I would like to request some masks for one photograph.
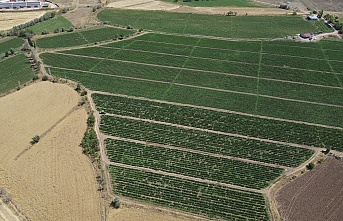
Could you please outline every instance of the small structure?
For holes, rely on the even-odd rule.
[[[51,8],[55,8],[58,6],[48,1],[42,0],[0,0],[0,11],[8,11],[27,10],[34,10],[41,9],[46,8],[44,9]]]
[[[306,34],[300,34],[300,37],[305,39],[309,39],[312,38],[312,34],[308,33],[304,33]]]
[[[307,16],[307,19],[310,20],[319,20],[318,16],[314,14],[311,14]]]

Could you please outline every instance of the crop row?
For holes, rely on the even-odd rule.
[[[73,80],[79,82],[89,89],[108,92],[117,94],[121,94],[148,98],[194,105],[210,107],[247,113],[293,120],[343,127],[342,121],[337,121],[337,116],[343,113],[343,109],[338,107],[327,106],[284,100],[280,100],[264,97],[258,97],[251,95],[240,94],[217,91],[199,88],[194,88],[178,85],[174,85],[164,84],[133,79],[126,79],[115,76],[108,76],[96,74],[80,72],[77,70],[61,70],[57,68],[49,68],[51,73],[56,76]],[[115,69],[111,72],[121,74],[121,71]]]
[[[59,34],[54,36],[39,38],[36,42],[38,47],[43,48],[55,48],[68,47],[88,44],[95,43],[99,41],[103,41],[115,39],[119,37],[120,35],[125,36],[131,35],[135,32],[131,30],[122,29],[107,27],[102,27],[100,28],[92,29],[88,30],[76,31],[71,33],[67,33]]]
[[[115,96],[111,96],[99,94],[93,94],[92,97],[98,110],[103,110],[108,113],[153,120],[200,128],[243,135],[292,143],[303,144],[310,146],[324,147],[326,146],[335,147],[339,147],[343,146],[343,140],[339,138],[343,136],[343,130],[326,128],[298,123],[285,122],[281,121],[234,114],[202,109],[155,102]]]
[[[327,88],[310,85],[294,84],[293,83],[264,80],[261,79],[258,86],[260,95],[266,95],[292,99],[316,102],[332,104],[343,104],[343,102],[339,95],[343,93],[343,89],[331,88]],[[258,82],[256,78],[240,78],[236,76],[223,75],[212,73],[202,73],[186,70],[179,69],[174,71],[167,82],[172,81],[187,85],[192,84],[196,86],[205,86],[209,87],[213,86],[213,88],[233,91],[233,89],[244,92],[255,94]],[[109,74],[115,74],[116,69],[121,75],[130,73],[124,72],[124,69],[120,69],[120,66],[130,66],[130,64],[123,64],[119,66],[115,65],[119,62],[108,60],[104,60],[92,58],[86,58],[74,56],[68,56],[57,54],[44,54],[42,57],[47,64],[51,64],[55,66],[80,70],[91,71]],[[178,57],[169,56],[174,59],[170,59],[165,55],[160,55],[160,60],[154,63],[169,63],[168,65],[180,68],[182,66],[201,69],[209,69],[208,65],[213,65],[217,70],[222,69],[224,72],[227,66],[238,72],[253,74],[252,70],[257,71],[257,67],[245,64],[234,63],[230,65],[226,62],[212,61],[200,62],[201,60],[194,58],[184,59],[186,58]],[[158,59],[156,54],[141,54],[140,52],[124,51],[114,51],[111,57],[116,59],[123,60],[137,61],[145,63]],[[144,79],[146,77],[140,73],[139,77]],[[156,74],[157,80],[162,74]],[[137,70],[133,69],[133,72],[137,74]],[[153,76],[149,72],[147,76]],[[199,78],[200,74],[204,77]],[[101,65],[96,64],[101,63]]]
[[[31,80],[34,75],[34,73],[31,68],[27,58],[24,54],[19,54],[1,61],[0,64],[0,94],[17,87]]]
[[[143,171],[110,166],[110,172],[112,179],[114,193],[123,196],[159,205],[199,214],[212,218],[219,218],[227,220],[234,220],[238,221],[253,220],[265,221],[269,220],[265,203],[262,194],[245,191],[237,190],[226,187],[192,181]]]
[[[242,16],[221,16],[193,14],[171,13],[166,12],[162,13],[155,11],[121,10],[115,10],[107,9],[102,11],[97,15],[99,20],[104,21],[109,21],[113,24],[125,26],[130,25],[135,28],[140,28],[165,32],[183,34],[189,34],[224,37],[235,38],[270,38],[283,37],[287,35],[294,35],[299,33],[316,31],[316,28],[309,22],[304,20],[300,17],[296,16],[292,17],[286,16],[260,16],[256,17]]]
[[[178,150],[146,145],[130,142],[107,139],[105,141],[107,153],[111,161],[130,165],[144,167],[194,177],[231,184],[258,189],[265,188],[283,172],[282,169],[238,161],[225,158],[221,158]]]
[[[133,139],[137,140],[181,147],[213,153],[238,157],[269,163],[279,164],[280,165],[294,167],[299,165],[306,160],[313,154],[312,150],[264,142],[242,138],[230,136],[197,130],[187,129],[172,126],[146,122],[136,120],[126,119],[118,117],[102,116],[100,130],[106,134],[114,136]]]
[[[0,42],[0,54],[2,54],[6,52],[10,51],[11,48],[15,49],[21,47],[23,45],[24,41],[20,38],[14,37],[16,38],[11,38],[7,40],[3,41]]]

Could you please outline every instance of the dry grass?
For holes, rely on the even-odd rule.
[[[140,221],[144,220],[151,221],[195,221],[196,219],[189,218],[182,216],[177,216],[163,212],[152,211],[152,210],[140,208],[124,208],[120,209],[111,209],[107,218],[109,218],[106,220],[113,221]]]
[[[30,11],[28,12],[8,12],[0,13],[0,30],[8,30],[12,28],[14,26],[28,22],[45,14],[47,12],[45,11]]]
[[[46,82],[42,82],[30,86],[0,99],[0,121],[2,125],[0,129],[0,186],[5,188],[27,217],[32,220],[100,220],[100,197],[98,193],[92,165],[82,151],[79,145],[86,127],[87,114],[84,109],[77,109],[60,122],[35,145],[25,152],[16,160],[17,156],[27,147],[33,135],[43,133],[65,116],[76,106],[79,100],[78,94],[68,86]]]

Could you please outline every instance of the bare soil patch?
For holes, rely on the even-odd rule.
[[[45,11],[30,11],[26,12],[4,12],[0,13],[0,30],[8,30],[12,28],[14,26],[22,24],[28,22],[45,14],[47,12]]]
[[[147,10],[154,10],[169,11],[183,13],[211,14],[224,14],[230,11],[237,12],[237,15],[280,15],[284,15],[292,12],[276,8],[256,8],[246,7],[248,8],[240,7],[195,7],[185,6],[158,1],[152,0],[135,0],[131,1],[119,0],[120,1],[115,1],[107,5],[107,7],[110,7],[122,9]]]
[[[343,196],[343,191],[342,187],[343,183],[343,160],[338,160],[333,157],[328,157],[326,161],[315,168],[287,184],[276,194],[276,199],[279,209],[279,211],[283,220],[295,220],[299,221],[316,220],[342,221],[343,206],[342,202]]]
[[[93,168],[88,158],[83,154],[79,144],[86,129],[87,112],[82,108],[77,109],[65,117],[79,102],[79,95],[69,86],[47,82],[41,82],[30,86],[0,99],[0,120],[1,124],[0,133],[0,186],[5,188],[12,198],[20,207],[23,214],[31,220],[100,220],[101,215],[100,200]],[[47,131],[60,120],[60,122],[36,144],[18,158],[16,158],[28,145],[32,137],[36,134],[40,135]]]
[[[191,218],[184,216],[180,214],[178,215],[166,212],[167,211],[158,211],[145,208],[123,207],[125,208],[115,209],[110,209],[109,214],[107,218],[107,220],[112,221],[128,221],[126,220],[135,221],[140,221],[144,220],[153,221],[162,221],[160,220],[167,221],[193,221],[198,220],[200,219]]]
[[[0,200],[0,221],[20,221],[19,217],[18,217],[14,214],[12,210],[9,209],[7,205]]]
[[[84,7],[79,7],[74,10],[64,15],[64,17],[70,21],[75,27],[79,27],[82,28],[86,25],[91,25],[98,24],[98,22],[96,19],[96,13],[92,12],[92,8]]]
[[[259,0],[255,2],[260,2],[277,5],[283,4],[287,4],[292,8],[297,8],[301,10],[307,10],[307,8],[308,8],[312,10],[321,10],[335,12],[343,12],[343,1],[339,0],[289,0]]]

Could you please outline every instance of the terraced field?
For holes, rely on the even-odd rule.
[[[330,148],[343,151],[342,135],[343,117],[343,75],[339,52],[343,42],[300,43],[285,41],[260,40],[254,41],[230,40],[151,33],[147,33],[130,39],[76,49],[48,51],[40,55],[49,74],[79,82],[89,89],[91,102],[95,104],[100,123],[99,130],[100,143],[106,146],[104,161],[109,164],[114,192],[118,195],[198,214],[205,217],[232,220],[269,220],[268,187],[286,172],[294,171],[322,148]]]

